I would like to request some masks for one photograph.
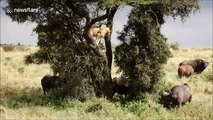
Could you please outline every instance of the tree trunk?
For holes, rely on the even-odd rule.
[[[104,95],[107,96],[108,99],[111,99],[113,97],[114,93],[112,85],[111,69],[112,63],[112,54],[111,39],[111,34],[110,34],[106,36],[105,37],[105,42],[106,50],[107,62],[109,70],[108,73],[109,76],[106,78],[109,78],[104,81],[103,90]],[[106,26],[110,28],[112,34],[113,23],[113,19],[118,7],[116,6],[114,7],[112,7],[111,10],[107,10],[107,12],[109,15],[109,17],[107,19],[107,24]]]
[[[105,36],[105,42],[106,50],[106,54],[108,62],[108,66],[110,70],[110,75],[111,73],[112,59],[112,54],[111,39],[111,34],[107,35],[109,36]],[[107,27],[109,27],[111,31],[112,34],[113,23],[113,19],[116,12],[118,8],[117,6],[114,7],[112,7],[110,11],[106,11],[111,13],[109,13],[109,17],[107,19]]]
[[[105,40],[106,52],[107,59],[108,63],[107,61],[108,65],[108,66],[111,73],[112,59],[112,53],[111,40],[110,39],[111,35],[109,35],[105,37]]]

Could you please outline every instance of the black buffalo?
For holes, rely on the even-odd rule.
[[[204,70],[205,70],[205,69],[209,64],[210,63],[201,59],[196,59],[194,60],[185,60],[179,64],[179,66],[186,65],[191,65],[193,67],[194,71],[194,72],[199,74],[200,73]]]
[[[127,78],[123,77],[114,77],[112,80],[113,85],[113,89],[114,93],[123,94],[127,94],[128,93],[130,88],[129,84],[129,80]]]
[[[178,85],[174,86],[171,90],[168,90],[163,92],[161,97],[161,101],[164,105],[166,107],[174,107],[176,106],[180,107],[187,102],[191,102],[192,96],[191,90],[189,86],[188,87],[188,83],[187,85],[186,83],[182,85]]]
[[[60,85],[59,81],[60,83],[59,78],[60,77],[56,76],[47,75],[45,76],[41,79],[41,84],[45,95],[47,91],[51,90],[60,86]]]

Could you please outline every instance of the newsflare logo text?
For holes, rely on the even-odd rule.
[[[7,13],[34,13],[39,11],[39,9],[37,8],[32,8],[28,7],[26,8],[6,8],[5,11]]]

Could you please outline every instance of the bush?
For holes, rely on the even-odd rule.
[[[21,73],[25,72],[24,71],[24,67],[20,67],[19,69],[18,67],[18,72]]]
[[[154,23],[155,19],[146,15],[143,7],[138,9],[132,10],[132,11],[128,25],[126,25],[118,38],[121,42],[123,43],[115,48],[115,61],[119,68],[119,71],[123,73],[127,77],[130,79],[131,93],[129,93],[129,97],[136,98],[140,98],[143,94],[143,93],[152,91],[155,85],[162,77],[164,75],[162,70],[163,66],[171,55],[168,44],[166,42],[167,39],[160,33],[160,31]]]
[[[144,111],[144,110],[149,108],[149,104],[148,106],[147,101],[143,101],[139,100],[141,101],[136,101],[130,102],[126,104],[125,103],[125,108],[126,110],[134,113],[138,113],[138,111]]]
[[[25,56],[24,61],[24,63],[28,65],[29,64],[35,63],[32,61],[34,61],[33,56],[32,54]]]
[[[102,96],[112,97],[113,92],[112,89],[112,83],[110,74],[109,69],[107,65],[106,58],[102,57],[95,56],[93,52],[91,52],[89,48],[83,44],[75,45],[69,45],[67,44],[62,47],[55,45],[51,46],[51,48],[40,48],[38,52],[25,56],[25,64],[36,63],[40,64],[41,63],[49,62],[51,66],[51,67],[55,73],[59,73],[59,76],[62,83],[62,89],[57,91],[58,92],[53,94],[53,95],[59,97],[67,97],[80,100],[83,101],[92,97],[95,96],[101,97]]]
[[[6,57],[5,60],[7,61],[11,61],[12,58],[10,57]]]
[[[177,41],[173,43],[171,43],[170,48],[172,48],[174,50],[179,50],[180,45]]]
[[[14,50],[16,46],[12,44],[8,44],[8,45],[3,46],[3,50],[6,52],[9,52]]]
[[[19,51],[23,51],[21,52],[28,51],[31,49],[25,46],[16,46],[16,50]]]
[[[48,55],[50,54],[45,53],[46,51],[42,49],[39,49],[39,51],[35,53],[31,53],[30,55],[25,56],[24,61],[24,63],[28,65],[29,64],[35,63],[36,64],[47,63],[47,60],[49,56]],[[53,60],[54,57],[50,58]],[[46,60],[43,60],[44,59]]]
[[[62,79],[66,84],[63,87],[64,93],[62,93],[69,96],[69,97],[83,101],[92,97],[96,96],[101,97],[99,96],[109,94],[105,92],[110,91],[111,95],[112,93],[112,88],[110,88],[111,85],[104,87],[111,81],[110,76],[108,70],[109,70],[107,65],[105,59],[88,55],[81,56],[75,55],[73,55],[73,51],[71,48],[71,51],[66,53],[67,57],[67,59],[66,64],[60,68],[59,74]],[[85,49],[86,48],[80,47],[81,49]]]

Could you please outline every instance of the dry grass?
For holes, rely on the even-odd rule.
[[[48,64],[36,65],[25,65],[23,61],[25,55],[27,55],[31,52],[35,52],[38,48],[34,47],[30,47],[22,50],[16,50],[12,52],[4,52],[1,47],[1,68],[0,105],[0,114],[1,119],[72,119],[143,119],[148,120],[163,119],[186,119],[209,120],[213,118],[213,96],[213,85],[212,87],[213,80],[208,76],[212,75],[212,64],[208,66],[202,74],[194,75],[189,78],[177,79],[177,69],[178,65],[182,60],[200,58],[210,61],[213,60],[212,49],[206,49],[202,48],[196,49],[181,49],[178,51],[172,51],[173,56],[164,67],[165,75],[161,81],[165,83],[164,85],[170,88],[175,85],[179,84],[188,83],[193,92],[192,102],[183,106],[178,112],[174,109],[167,109],[157,102],[154,94],[152,95],[147,94],[147,96],[145,100],[129,102],[124,104],[117,102],[110,102],[103,98],[99,99],[95,98],[84,102],[80,102],[76,100],[68,100],[58,101],[44,96],[41,88],[40,81],[43,76],[47,74],[53,74]],[[116,69],[113,64],[112,76],[120,76],[116,73]]]

